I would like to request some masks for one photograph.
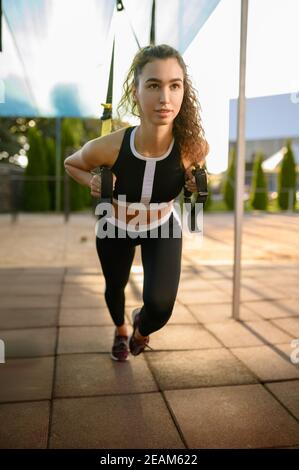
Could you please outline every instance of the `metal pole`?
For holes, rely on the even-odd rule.
[[[18,186],[18,180],[14,180],[13,176],[9,171],[9,183],[10,193],[10,197],[11,217],[12,215],[11,222],[16,224],[18,212],[17,199],[18,195],[16,189]]]
[[[241,21],[240,44],[239,82],[238,117],[237,144],[236,172],[235,185],[235,201],[234,224],[234,262],[233,285],[233,303],[232,316],[235,320],[239,320],[240,300],[240,290],[241,284],[240,280],[241,272],[241,257],[242,235],[242,229],[243,213],[244,209],[243,204],[245,165],[245,111],[246,105],[245,92],[246,70],[246,54],[247,32],[248,10],[248,0],[241,0]]]
[[[156,7],[155,0],[153,0],[152,5],[151,21],[150,38],[150,43],[151,45],[155,45],[156,40],[155,39],[156,36],[155,31],[155,25]]]
[[[56,117],[56,175],[55,196],[55,208],[56,212],[60,212],[61,187],[61,119],[60,117]]]
[[[70,179],[67,173],[65,171],[64,174],[64,179],[63,177],[64,183],[64,221],[67,222],[68,222],[70,213]]]
[[[292,188],[288,188],[290,189],[287,189],[289,198],[288,205],[288,212],[292,213],[294,208],[293,209],[293,204],[294,194],[293,196],[294,190]]]

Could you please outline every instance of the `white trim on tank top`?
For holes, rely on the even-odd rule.
[[[134,144],[135,135],[138,126],[136,126],[131,133],[130,138],[130,147],[132,152],[134,156],[140,159],[147,161],[159,161],[164,159],[168,157],[171,152],[174,145],[174,137],[167,151],[162,156],[156,157],[143,156],[136,150],[135,143]]]

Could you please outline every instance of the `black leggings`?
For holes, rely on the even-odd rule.
[[[159,228],[159,238],[140,238],[132,239],[128,235],[124,238],[96,238],[96,247],[106,284],[105,299],[114,324],[118,326],[124,325],[125,299],[124,291],[129,279],[130,270],[133,262],[136,246],[140,243],[144,276],[143,291],[143,304],[140,314],[140,320],[139,329],[142,336],[146,336],[162,328],[168,321],[172,313],[178,289],[181,267],[182,237],[176,237],[162,238]],[[170,219],[170,225],[178,223],[171,214]]]

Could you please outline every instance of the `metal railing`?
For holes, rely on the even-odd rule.
[[[4,174],[0,174],[0,197],[2,201],[2,207],[0,202],[0,213],[10,213],[13,221],[16,221],[19,213],[23,212],[22,205],[22,201],[24,188],[24,184],[26,181],[37,182],[41,182],[41,181],[55,184],[55,195],[57,191],[57,186],[63,183],[64,195],[63,199],[62,210],[57,205],[57,198],[55,197],[55,203],[56,207],[50,212],[63,213],[65,222],[69,220],[71,211],[70,204],[70,177],[65,171],[62,176],[58,177],[54,176],[34,176],[29,177],[22,174],[14,174],[8,173]],[[282,192],[288,192],[288,212],[294,212],[294,207],[293,203],[294,195],[294,188],[283,188]],[[219,191],[218,193],[213,191],[212,194],[212,200],[223,200],[223,193]],[[244,200],[245,201],[249,199],[251,190],[249,184],[247,184]],[[91,212],[94,214],[96,203],[95,199],[91,197]],[[271,201],[273,193],[277,195],[277,191],[268,191],[268,200]],[[256,189],[256,193],[264,192],[264,189]],[[230,184],[234,187],[234,182],[230,180]],[[7,186],[6,191],[4,190],[5,182]],[[299,198],[299,189],[296,194]],[[6,200],[6,205],[3,204]]]
[[[57,200],[55,197],[55,202],[56,208],[50,212],[63,213],[65,222],[67,222],[69,218],[71,210],[70,209],[70,178],[66,172],[61,177],[51,176],[30,176],[11,174],[0,174],[0,180],[1,188],[0,192],[2,203],[1,212],[10,213],[12,217],[12,221],[16,221],[19,213],[22,212],[22,202],[24,187],[24,183],[28,181],[33,182],[51,182],[55,183],[55,190],[62,182],[64,188],[63,207],[62,211],[57,205]],[[5,193],[4,188],[3,179],[7,184],[7,190]],[[4,203],[5,194],[6,194],[6,206]],[[7,208],[7,210],[3,210],[2,207]]]

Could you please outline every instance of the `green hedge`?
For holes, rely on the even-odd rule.
[[[48,211],[50,208],[50,194],[48,184],[46,177],[48,173],[48,168],[45,147],[41,133],[34,127],[29,129],[28,134],[28,139],[29,149],[27,154],[28,162],[25,172],[26,179],[24,183],[24,188],[23,209],[26,211]],[[41,180],[36,177],[44,177],[44,180]]]
[[[296,204],[296,172],[294,155],[291,146],[291,142],[292,141],[288,140],[287,145],[287,151],[284,156],[278,177],[278,201],[279,207],[283,210],[293,209]],[[292,193],[289,192],[292,191]]]
[[[251,187],[250,204],[253,209],[260,210],[267,210],[268,203],[268,199],[267,182],[263,171],[262,164],[264,157],[262,153],[257,153],[255,156],[252,179]]]

